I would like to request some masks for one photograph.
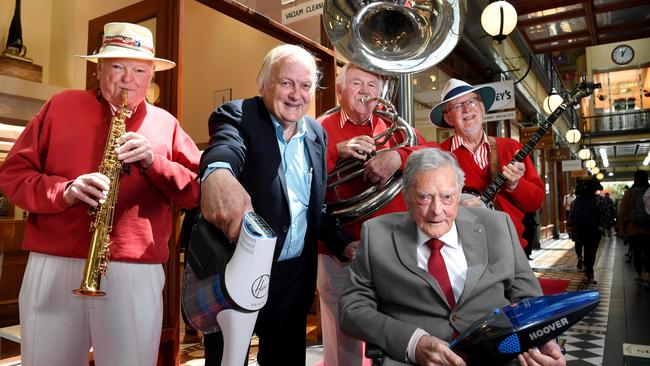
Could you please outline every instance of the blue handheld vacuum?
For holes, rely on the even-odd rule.
[[[526,299],[494,310],[478,320],[450,344],[450,348],[465,360],[468,365],[501,365],[515,358],[519,354],[531,348],[540,346],[553,339],[567,330],[595,308],[599,302],[599,292],[595,290],[569,292]]]

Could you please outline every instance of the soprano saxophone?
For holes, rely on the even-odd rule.
[[[95,208],[90,210],[90,214],[94,215],[94,219],[90,226],[92,236],[82,280],[80,287],[72,292],[77,295],[94,296],[104,296],[107,294],[99,289],[101,277],[106,275],[108,267],[109,255],[109,250],[111,242],[110,236],[113,226],[114,211],[119,192],[120,174],[124,168],[123,163],[118,159],[115,150],[118,146],[117,141],[126,131],[126,121],[128,110],[127,102],[128,92],[123,89],[121,93],[121,105],[118,113],[112,118],[102,160],[99,167],[99,172],[110,178],[110,185],[106,200]]]

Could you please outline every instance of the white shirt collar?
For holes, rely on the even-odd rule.
[[[447,245],[453,248],[457,248],[459,245],[458,234],[456,225],[454,221],[450,230],[439,238],[438,239],[442,241]],[[427,244],[425,243],[432,238],[425,234],[418,226],[417,231],[417,239],[418,247]]]

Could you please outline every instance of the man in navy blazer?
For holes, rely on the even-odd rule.
[[[482,208],[459,207],[459,199],[464,180],[464,174],[453,155],[438,149],[425,149],[414,153],[408,158],[404,171],[404,196],[409,207],[409,212],[388,214],[365,222],[362,228],[361,243],[355,262],[351,264],[347,283],[339,302],[340,325],[344,332],[381,347],[388,356],[383,365],[409,364],[430,365],[465,365],[464,361],[447,346],[453,337],[466,330],[474,321],[496,308],[523,299],[543,295],[540,286],[519,243],[515,227],[507,214]],[[557,343],[552,340],[537,350],[529,350],[518,356],[522,365],[562,366],[565,360]]]
[[[201,159],[202,194],[201,212],[205,219],[219,228],[233,241],[238,237],[244,212],[253,210],[264,218],[277,235],[267,303],[259,313],[255,328],[259,341],[257,360],[260,365],[305,365],[306,319],[315,291],[317,260],[317,240],[321,216],[325,216],[323,207],[326,178],[326,136],[320,124],[306,115],[318,81],[318,73],[313,56],[299,46],[283,45],[275,48],[267,54],[257,79],[260,96],[226,103],[217,108],[209,118],[210,142]],[[221,332],[205,336],[207,366],[219,365],[223,346]],[[329,222],[323,222],[323,228],[328,228]],[[343,237],[334,239],[350,240]]]

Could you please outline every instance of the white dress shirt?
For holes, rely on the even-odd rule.
[[[451,230],[438,239],[445,243],[441,251],[452,287],[455,300],[458,300],[462,292],[466,278],[467,270],[467,263],[458,234],[455,222],[453,222]],[[417,239],[419,244],[417,250],[418,266],[428,272],[428,260],[431,253],[430,249],[425,243],[432,238],[423,233],[418,227]]]
[[[467,272],[467,262],[464,253],[462,243],[459,239],[455,221],[449,231],[438,239],[445,243],[441,250],[452,288],[455,299],[457,302],[463,290]],[[417,240],[418,244],[417,251],[417,256],[418,266],[428,272],[428,260],[431,253],[430,248],[425,244],[431,238],[418,228],[417,231]],[[418,328],[412,336],[409,342],[407,350],[407,357],[410,362],[415,362],[415,350],[420,338],[428,333],[422,329]]]

